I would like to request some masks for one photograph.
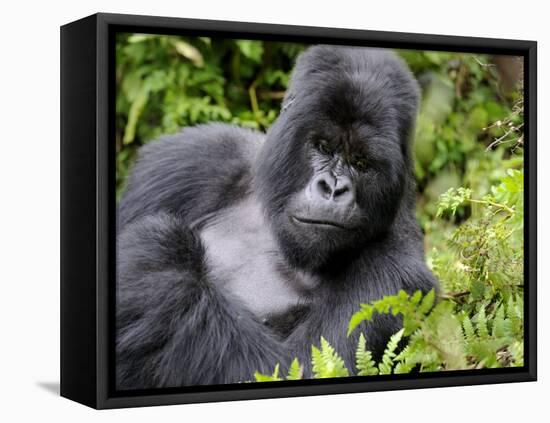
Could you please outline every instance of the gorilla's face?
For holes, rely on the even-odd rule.
[[[308,135],[297,155],[302,163],[300,183],[296,183],[293,189],[281,196],[282,202],[272,215],[273,227],[282,244],[292,253],[292,259],[302,266],[315,268],[323,264],[336,252],[356,248],[384,233],[393,220],[403,192],[404,162],[398,144],[377,135],[375,130],[365,125],[353,125],[347,129],[326,121],[326,125],[320,125]]]
[[[384,234],[391,225],[401,203],[410,165],[407,144],[416,106],[417,94],[415,82],[394,56],[365,55],[363,49],[351,49],[352,57],[357,56],[357,63],[349,60],[350,49],[346,53],[346,64],[352,68],[353,72],[331,67],[323,68],[327,61],[337,63],[338,50],[333,47],[325,51],[320,47],[308,50],[308,59],[298,63],[289,91],[286,108],[270,130],[259,161],[258,175],[260,195],[272,224],[272,228],[289,260],[300,267],[317,269],[330,262],[332,257],[356,249]],[[392,88],[395,80],[407,83],[408,98]],[[301,63],[307,63],[309,68],[304,68]]]

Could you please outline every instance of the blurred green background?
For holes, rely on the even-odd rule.
[[[454,303],[453,320],[481,325],[479,344],[470,337],[462,354],[468,366],[495,367],[506,365],[520,365],[523,359],[523,329],[517,318],[507,326],[516,328],[504,341],[483,328],[501,327],[503,310],[522,310],[523,292],[523,73],[521,57],[424,51],[398,50],[398,54],[407,62],[422,87],[422,102],[414,138],[415,174],[417,185],[417,216],[425,236],[426,260],[442,284],[442,297]],[[296,57],[307,46],[291,43],[135,34],[118,34],[116,45],[116,109],[117,197],[122,192],[128,172],[140,146],[164,134],[173,133],[187,126],[214,121],[228,122],[265,131],[277,117]],[[434,361],[431,355],[425,367],[450,368],[445,358]]]

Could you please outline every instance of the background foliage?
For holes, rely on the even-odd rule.
[[[116,46],[116,71],[117,87],[116,110],[117,182],[119,194],[138,146],[165,134],[177,132],[182,127],[214,121],[222,121],[265,131],[277,116],[295,59],[305,46],[292,43],[280,43],[245,40],[212,39],[204,37],[193,38],[139,34],[119,34]]]
[[[364,375],[490,367],[521,366],[523,361],[523,123],[522,68],[518,58],[454,53],[398,50],[421,84],[423,98],[414,141],[415,173],[418,189],[417,216],[425,235],[426,260],[442,284],[439,296],[400,293],[371,304],[358,305],[358,311],[350,320],[350,331],[376,313],[393,313],[403,316],[404,328],[392,337],[380,362],[375,364],[362,335],[357,349],[357,374]],[[295,59],[306,46],[288,43],[132,34],[119,34],[116,46],[117,63],[116,134],[117,162],[117,194],[122,191],[128,171],[139,147],[163,134],[177,132],[181,127],[220,120],[265,131],[277,116]],[[316,378],[352,375],[328,341],[322,338],[317,346],[312,346],[313,368]],[[300,363],[294,361],[286,378],[298,380],[301,376]],[[280,380],[279,369],[275,362],[273,375],[256,375],[257,380]]]

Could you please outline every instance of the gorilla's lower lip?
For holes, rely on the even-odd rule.
[[[333,227],[341,229],[348,229],[350,228],[338,222],[331,221],[322,219],[316,219],[297,216],[291,215],[291,219],[300,224],[323,226]]]

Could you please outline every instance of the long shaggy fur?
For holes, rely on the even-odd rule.
[[[270,372],[277,362],[284,368],[297,356],[310,376],[309,355],[311,346],[323,335],[339,352],[351,369],[358,332],[346,338],[347,323],[360,304],[403,290],[410,292],[435,288],[438,284],[424,263],[422,237],[414,215],[414,191],[410,145],[419,96],[417,84],[406,66],[393,54],[382,50],[327,46],[310,47],[298,60],[281,114],[267,135],[219,123],[194,127],[142,147],[118,210],[117,263],[117,388],[132,389],[230,383],[252,380],[254,371]],[[307,298],[307,312],[285,338],[261,322],[233,293],[214,281],[225,276],[212,273],[199,232],[229,207],[254,194],[260,199],[280,250],[290,266],[312,272],[321,282]],[[357,179],[358,200],[363,212],[363,224],[348,242],[313,235],[299,239],[283,216],[290,200],[313,177],[306,147],[309,133],[323,131],[348,137],[343,141],[351,145],[366,139],[374,171]],[[361,326],[371,350],[379,357],[390,335],[397,331],[401,322],[394,316],[376,316],[373,322]]]

